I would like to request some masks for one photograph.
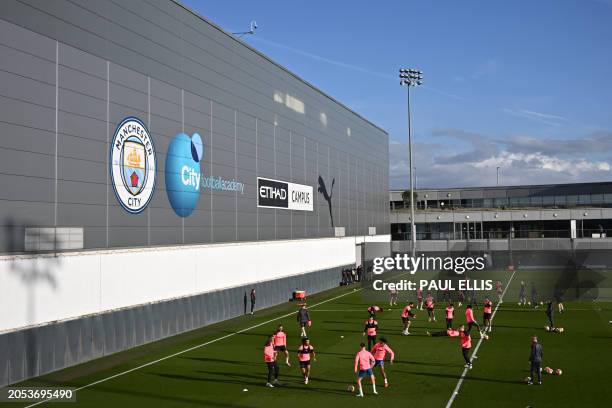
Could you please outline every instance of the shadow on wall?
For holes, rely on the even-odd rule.
[[[60,264],[60,259],[55,249],[52,251],[47,251],[43,254],[29,257],[16,255],[5,261],[11,275],[16,275],[26,288],[26,321],[28,326],[36,323],[36,318],[35,314],[36,308],[36,288],[43,286],[48,286],[55,291],[58,284],[53,271],[58,268]],[[16,223],[13,219],[9,219],[3,224],[5,225],[6,251],[10,254],[14,254],[23,251],[24,245],[23,241],[24,237],[25,223]],[[27,239],[37,239],[41,242],[53,243],[53,248],[61,247],[56,234],[49,234],[46,229],[29,235]]]
[[[318,188],[318,192],[322,194],[325,200],[327,201],[330,215],[331,223],[331,227],[334,228],[334,224],[332,204],[333,189],[335,182],[335,177],[332,181],[330,192],[328,193],[325,183],[321,175],[319,175],[318,180],[319,187]]]

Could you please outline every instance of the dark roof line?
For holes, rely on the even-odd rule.
[[[170,0],[175,4],[203,21],[227,36],[271,63],[299,81],[303,83],[317,92],[345,109],[370,125],[383,132],[388,136],[388,132],[353,110],[333,97],[327,94],[318,88],[316,86],[300,77],[272,59],[251,46],[225,30],[218,25],[208,19],[189,7],[183,4],[178,0]]]
[[[470,187],[459,187],[437,188],[420,188],[414,190],[418,191],[438,191],[461,190],[492,190],[515,189],[535,188],[552,187],[582,186],[589,185],[612,185],[612,181],[608,182],[589,182],[571,183],[549,184],[520,185],[492,186]],[[402,192],[408,189],[390,189],[389,192]]]

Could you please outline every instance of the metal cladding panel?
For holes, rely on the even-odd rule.
[[[62,0],[52,2],[6,0],[0,12],[0,98],[11,98],[0,113],[0,132],[21,136],[4,140],[0,154],[0,170],[13,176],[2,176],[1,182],[13,187],[0,215],[18,227],[54,225],[83,227],[85,248],[119,247],[333,236],[332,224],[345,227],[348,235],[362,234],[372,225],[381,233],[388,231],[388,137],[386,133],[258,53],[172,1],[148,2],[139,0],[119,3],[108,1],[78,3]],[[119,204],[109,180],[109,142],[117,125],[127,116],[135,116],[147,124],[157,152],[156,190],[148,208],[139,214],[128,214]],[[191,215],[181,219],[170,206],[165,183],[165,156],[172,139],[181,131],[200,134],[204,143],[201,175],[239,181],[246,188],[239,192],[200,188],[200,197]],[[256,202],[256,178],[260,176],[310,185],[315,191],[313,212],[300,212],[258,208]],[[23,251],[19,234],[0,250]],[[318,190],[320,176],[331,198],[329,204]]]

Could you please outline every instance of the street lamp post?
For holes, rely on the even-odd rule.
[[[415,259],[416,249],[416,232],[414,210],[414,196],[413,159],[412,148],[411,125],[410,94],[410,87],[420,85],[422,84],[422,71],[419,70],[403,68],[399,70],[400,85],[406,85],[407,87],[408,138],[409,150],[409,165],[410,187],[410,201],[411,215],[410,219],[411,223],[411,256]]]
[[[498,187],[499,183],[499,172],[500,168],[498,165],[496,168],[497,180],[496,184]]]

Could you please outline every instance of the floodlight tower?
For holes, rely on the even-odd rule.
[[[409,165],[410,189],[410,203],[411,215],[410,219],[411,225],[411,256],[415,259],[416,251],[416,231],[414,209],[414,196],[413,159],[412,148],[411,125],[410,94],[410,87],[422,85],[422,71],[414,69],[409,69],[403,68],[399,70],[400,85],[407,86],[407,102],[408,124]]]

